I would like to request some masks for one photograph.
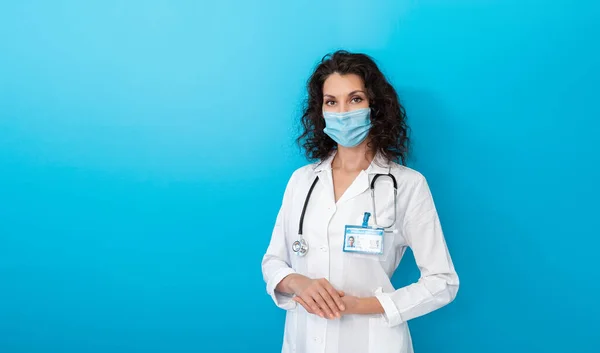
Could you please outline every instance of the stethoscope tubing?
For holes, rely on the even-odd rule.
[[[298,231],[299,239],[292,244],[292,249],[295,254],[299,256],[304,256],[308,251],[308,244],[303,237],[303,230],[304,218],[308,204],[315,186],[319,179],[317,175],[311,185],[305,199],[299,222]],[[375,197],[374,193],[376,180],[382,176],[387,176],[392,180],[394,189],[394,220],[390,225],[381,227],[385,229],[391,228],[396,223],[397,207],[396,203],[397,193],[397,182],[395,177],[390,173],[385,174],[376,174],[370,184],[373,213],[375,224],[377,224],[377,213],[375,207]]]

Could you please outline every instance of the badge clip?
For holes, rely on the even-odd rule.
[[[369,212],[365,212],[364,214],[362,226],[363,228],[367,228],[368,226],[368,221],[371,215]]]

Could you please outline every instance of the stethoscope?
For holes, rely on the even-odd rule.
[[[305,256],[309,250],[309,246],[307,242],[303,237],[303,225],[305,213],[313,190],[319,179],[317,175],[308,192],[304,203],[299,222],[299,227],[298,231],[299,239],[292,244],[292,251],[299,256]],[[375,207],[375,183],[380,176],[388,177],[392,180],[394,189],[394,218],[391,224],[386,226],[382,226],[378,225],[378,227],[384,228],[386,232],[392,232],[391,227],[393,227],[396,222],[396,214],[397,182],[394,176],[390,173],[386,174],[376,174],[373,178],[370,184],[372,204],[373,206],[373,215],[375,224],[377,224],[377,213]]]

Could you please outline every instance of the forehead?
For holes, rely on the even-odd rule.
[[[357,90],[365,90],[364,83],[360,76],[353,74],[340,75],[339,73],[333,73],[324,81],[323,88],[323,94],[327,94],[335,96],[342,95],[346,95],[351,92]]]

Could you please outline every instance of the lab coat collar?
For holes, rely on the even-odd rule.
[[[370,165],[365,172],[368,174],[388,174],[390,171],[390,162],[384,157],[382,153],[378,151],[372,161]],[[314,170],[315,174],[325,170],[331,170],[331,164],[338,150],[333,150],[327,157],[317,164]]]

